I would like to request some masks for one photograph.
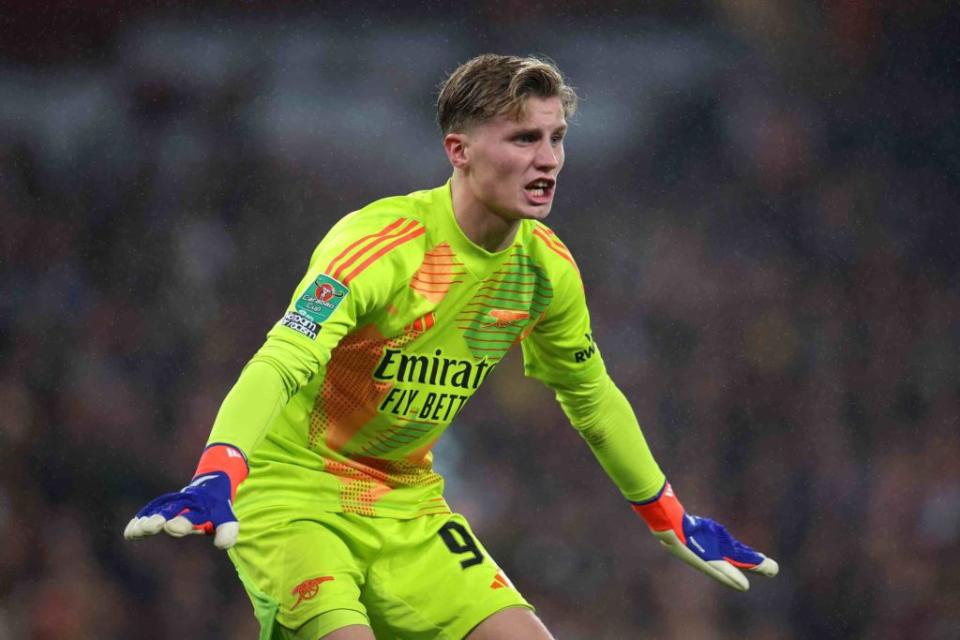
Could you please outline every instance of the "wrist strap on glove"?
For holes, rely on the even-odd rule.
[[[681,542],[686,543],[686,539],[683,529],[683,522],[684,508],[676,497],[669,482],[665,482],[660,491],[652,498],[643,502],[632,502],[631,505],[634,511],[642,517],[652,532],[659,532],[671,530],[676,533]]]
[[[224,472],[230,480],[231,490],[231,500],[235,499],[237,488],[242,481],[246,479],[249,473],[248,463],[242,451],[232,445],[221,443],[212,443],[205,448],[198,463],[193,479],[203,475],[218,472]]]

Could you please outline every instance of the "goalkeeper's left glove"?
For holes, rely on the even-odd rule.
[[[669,483],[665,483],[663,487],[655,497],[645,502],[632,503],[633,508],[646,522],[651,531],[671,553],[728,587],[740,591],[747,591],[749,583],[741,569],[769,577],[776,576],[779,570],[778,564],[772,559],[739,542],[723,526],[711,519],[694,516],[686,512],[676,497]]]
[[[208,446],[202,455],[192,481],[180,491],[165,494],[148,503],[130,521],[123,532],[126,539],[134,540],[164,532],[174,537],[181,537],[192,534],[214,535],[214,546],[225,550],[235,544],[239,533],[239,523],[232,509],[232,502],[238,486],[248,475],[247,462],[242,452],[232,445],[216,443]]]

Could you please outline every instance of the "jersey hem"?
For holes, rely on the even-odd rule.
[[[380,517],[404,520],[433,515],[453,514],[453,512],[445,500],[437,504],[425,505],[415,509],[409,507],[401,508],[394,508],[376,505],[370,508],[357,507],[353,508],[331,501],[305,501],[299,500],[284,502],[278,502],[274,497],[257,502],[244,501],[241,505],[235,505],[235,512],[240,520],[249,517],[255,517],[258,512],[280,509],[293,510],[299,512],[310,510],[329,513],[339,513],[352,514],[367,517]]]

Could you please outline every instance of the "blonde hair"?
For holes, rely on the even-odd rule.
[[[574,89],[567,84],[561,72],[552,61],[531,56],[525,57],[483,54],[460,65],[442,84],[437,102],[437,115],[438,123],[443,134],[460,131],[473,124],[480,123],[502,115],[517,118],[521,116],[525,101],[530,96],[545,98],[560,97],[567,118],[575,114],[578,98]]]

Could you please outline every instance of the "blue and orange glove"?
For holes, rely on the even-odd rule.
[[[231,506],[238,486],[248,476],[248,465],[243,453],[235,447],[224,444],[211,444],[204,450],[191,483],[178,492],[165,494],[153,500],[140,510],[124,529],[125,539],[134,540],[164,532],[178,538],[193,534],[214,535],[214,545],[223,550],[235,545],[239,531],[239,524]]]
[[[711,519],[691,515],[685,512],[668,482],[655,497],[643,503],[631,503],[633,508],[646,522],[651,531],[672,554],[728,587],[740,591],[746,591],[750,584],[741,569],[769,577],[775,577],[779,570],[778,564],[772,559],[739,542],[728,533],[725,527]]]

